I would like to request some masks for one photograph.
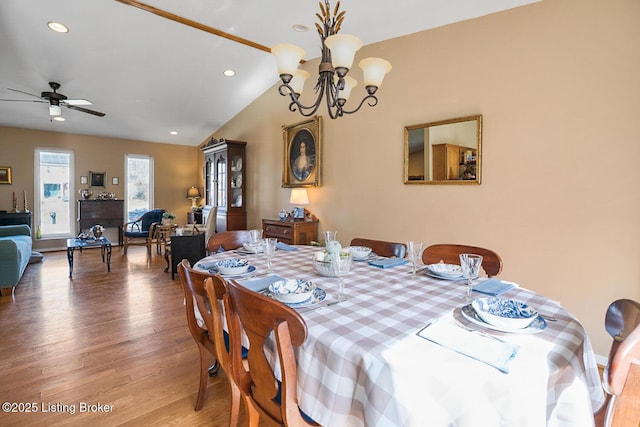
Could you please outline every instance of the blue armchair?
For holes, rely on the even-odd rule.
[[[143,245],[147,246],[148,256],[151,256],[151,247],[156,237],[155,232],[156,224],[161,223],[163,214],[166,210],[162,209],[155,209],[146,212],[135,221],[129,222],[124,225],[123,239],[124,247],[124,254],[126,254],[129,245]]]

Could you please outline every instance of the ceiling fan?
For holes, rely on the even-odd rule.
[[[50,116],[59,116],[62,114],[61,109],[61,105],[71,109],[101,117],[105,116],[105,113],[100,112],[82,107],[84,105],[93,105],[90,101],[83,99],[70,99],[65,95],[57,92],[61,85],[55,82],[49,82],[49,85],[52,91],[43,91],[40,96],[16,89],[8,88],[9,90],[38,98],[38,100],[8,99],[0,99],[0,101],[34,102],[49,103],[49,112]]]

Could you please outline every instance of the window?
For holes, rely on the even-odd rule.
[[[141,216],[142,213],[152,209],[154,204],[153,197],[153,159],[151,156],[127,154],[125,164],[126,183],[125,181],[126,205],[128,221],[133,221]]]
[[[53,238],[70,237],[75,234],[73,208],[73,174],[73,155],[72,151],[62,150],[45,149],[37,148],[35,158],[35,174],[36,202],[34,208],[34,228],[40,227],[42,238]]]

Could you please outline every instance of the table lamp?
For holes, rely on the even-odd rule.
[[[197,209],[196,200],[200,198],[201,198],[201,194],[198,188],[192,186],[188,189],[186,198],[187,198],[192,200],[192,204],[191,208],[192,210],[196,210]]]
[[[305,208],[301,205],[308,205],[309,201],[306,189],[302,188],[293,188],[291,191],[290,202],[294,207],[292,215],[293,219],[305,219]]]

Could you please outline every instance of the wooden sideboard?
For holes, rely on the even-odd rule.
[[[124,200],[116,200],[112,199],[102,200],[92,199],[94,200],[77,200],[77,217],[79,232],[89,228],[94,225],[99,224],[105,227],[118,227],[118,243],[121,247],[123,242],[124,210]]]
[[[286,220],[262,219],[263,229],[263,234],[265,238],[270,237],[274,237],[283,243],[295,245],[309,245],[312,240],[317,242],[318,225],[319,221],[310,219],[302,220]]]
[[[32,212],[20,212],[16,213],[6,212],[0,212],[0,225],[17,225],[24,224],[28,225],[32,227]]]

